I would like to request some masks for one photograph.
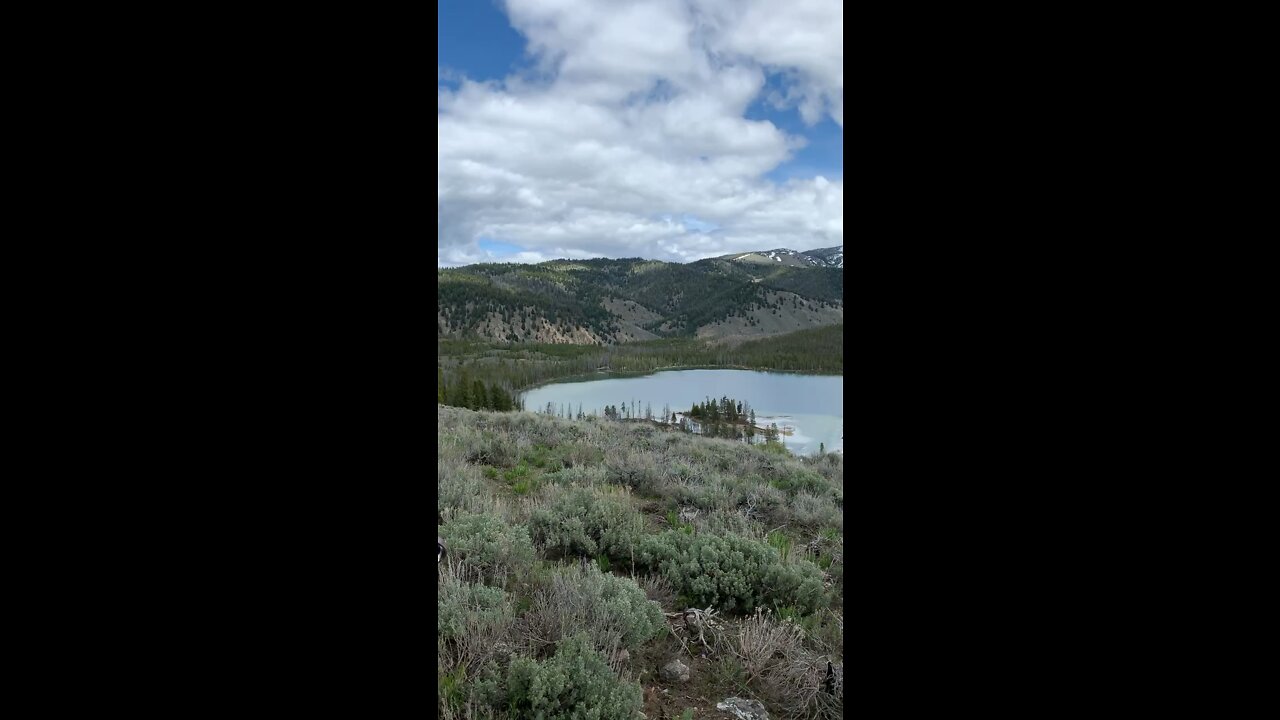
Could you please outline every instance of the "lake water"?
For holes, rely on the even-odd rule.
[[[828,452],[843,450],[843,376],[811,375],[723,369],[667,370],[639,377],[604,377],[598,379],[548,384],[526,391],[523,396],[526,410],[532,412],[544,411],[548,402],[553,403],[557,413],[562,405],[576,415],[580,404],[584,413],[603,416],[605,405],[623,406],[635,401],[638,416],[643,417],[646,403],[651,407],[655,418],[661,415],[664,405],[668,405],[672,412],[687,413],[693,404],[724,396],[747,403],[756,413],[758,427],[776,423],[781,428],[791,428],[792,434],[784,437],[787,448],[797,454],[807,455],[817,453],[820,442]]]

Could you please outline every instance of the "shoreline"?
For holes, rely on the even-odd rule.
[[[676,365],[656,368],[651,370],[629,371],[596,370],[588,373],[571,375],[547,381],[539,384],[516,390],[522,400],[525,393],[556,384],[563,384],[613,378],[642,377],[656,374],[660,372],[691,370],[735,370],[792,375],[808,375],[826,377],[843,377],[843,372],[831,372],[796,370],[788,370],[730,365]]]

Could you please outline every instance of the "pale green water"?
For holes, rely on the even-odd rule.
[[[791,426],[795,432],[784,440],[788,449],[797,454],[815,454],[822,442],[828,452],[843,450],[843,377],[719,369],[665,371],[638,377],[606,377],[602,379],[548,384],[524,392],[525,410],[533,412],[545,410],[548,401],[559,411],[562,404],[575,415],[581,405],[583,413],[602,415],[605,405],[628,406],[635,400],[639,416],[643,417],[646,403],[651,407],[655,418],[661,415],[664,403],[674,412],[687,413],[693,403],[724,396],[748,403],[756,412],[758,425],[765,426],[774,421],[781,428]]]

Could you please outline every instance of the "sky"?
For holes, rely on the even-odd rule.
[[[539,262],[556,258],[631,257],[683,263],[730,253],[782,248],[805,250],[843,245],[843,6],[838,0],[438,0],[438,267],[484,262]]]

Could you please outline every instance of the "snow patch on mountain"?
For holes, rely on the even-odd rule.
[[[834,247],[812,250],[802,252],[784,248],[778,248],[767,251],[759,251],[730,256],[724,256],[726,259],[745,262],[774,262],[799,267],[822,267],[843,269],[843,245]]]

